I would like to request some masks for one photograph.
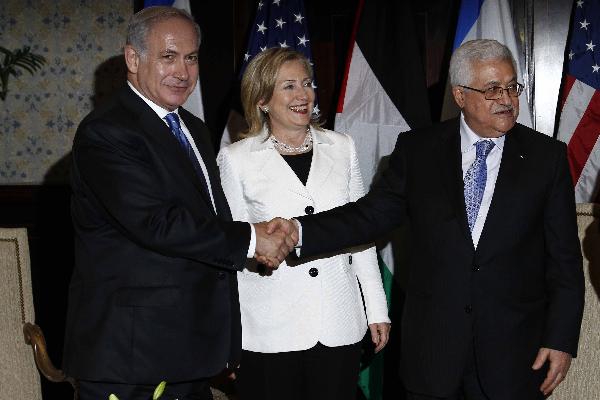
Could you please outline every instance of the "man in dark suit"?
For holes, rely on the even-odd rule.
[[[454,98],[462,110],[461,117],[424,130],[401,135],[381,180],[360,201],[317,215],[300,217],[302,258],[373,240],[399,224],[408,223],[410,227],[410,249],[409,274],[401,328],[401,372],[410,399],[527,400],[543,398],[563,380],[576,353],[583,307],[583,285],[582,262],[577,233],[573,188],[569,173],[564,144],[516,123],[522,86],[517,82],[514,60],[506,47],[493,40],[478,40],[463,44],[452,56],[450,72]],[[272,225],[293,231],[292,225],[277,219]]]
[[[199,28],[187,13],[168,7],[151,7],[134,14],[129,24],[125,55],[128,72],[128,84],[106,107],[94,111],[81,122],[73,144],[72,167],[72,214],[75,231],[76,263],[70,288],[64,356],[64,371],[80,381],[80,400],[107,398],[111,392],[126,400],[151,399],[154,386],[163,380],[169,381],[165,398],[193,399],[212,399],[207,379],[229,366],[237,365],[241,350],[241,332],[236,274],[255,253],[279,262],[294,245],[283,233],[267,236],[265,224],[250,224],[231,221],[230,211],[221,187],[208,132],[203,123],[181,107],[195,86],[198,76]]]

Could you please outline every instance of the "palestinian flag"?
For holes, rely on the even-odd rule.
[[[335,119],[335,130],[350,134],[355,141],[362,174],[366,187],[370,185],[382,159],[393,151],[398,135],[403,132],[431,124],[425,76],[412,13],[409,2],[392,0],[359,0],[346,68]],[[372,400],[382,399],[383,375],[383,357],[381,353],[371,359],[370,365],[362,370],[359,384],[366,398]],[[391,302],[391,290],[394,271],[394,262],[390,242],[380,252],[380,265],[389,306]]]

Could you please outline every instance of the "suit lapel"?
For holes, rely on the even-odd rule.
[[[297,195],[310,199],[310,196],[306,188],[299,179],[283,158],[273,149],[265,152],[264,157],[264,163],[261,172],[276,186],[294,193]]]
[[[331,156],[330,151],[332,148],[330,139],[322,132],[313,129],[313,154],[311,166],[306,186],[308,193],[319,193],[322,189],[327,181],[334,165],[333,157]]]
[[[208,129],[203,125],[185,109],[180,108],[180,114],[191,134],[196,144],[196,146],[203,160],[207,170],[210,182],[212,192],[215,203],[215,207],[220,218],[231,219],[231,212],[220,182],[220,175],[215,161],[215,157],[212,146],[212,142],[209,140],[210,136]],[[205,198],[212,207],[208,193],[207,192]],[[198,179],[204,179],[204,177],[198,177]]]
[[[255,156],[261,173],[276,186],[283,190],[287,190],[305,198],[311,199],[309,192],[283,158],[274,148],[270,140],[267,140],[267,133],[264,131],[253,139],[251,151]],[[312,165],[309,176],[312,175]]]
[[[439,169],[443,175],[444,186],[449,198],[456,213],[457,220],[466,239],[472,244],[471,234],[468,225],[464,199],[464,187],[462,169],[462,161],[459,120],[457,118],[454,123],[448,124],[446,130],[440,133],[439,149],[438,149],[440,156],[436,158],[440,161]]]
[[[191,161],[181,146],[168,127],[148,105],[127,86],[121,93],[121,99],[127,108],[131,109],[136,114],[141,128],[155,145],[161,155],[166,161],[166,168],[174,167],[179,171],[183,171],[191,182],[192,182],[202,198],[214,213],[209,194],[205,190],[201,181]],[[185,118],[184,122],[192,134],[199,150],[202,154],[203,145],[198,145],[196,130],[196,125],[191,122],[189,118]]]
[[[517,125],[513,130],[509,131],[506,136],[500,167],[491,203],[484,225],[477,250],[478,253],[487,254],[495,242],[493,239],[494,233],[502,231],[502,226],[506,226],[506,217],[510,214],[510,210],[518,205],[515,201],[515,188],[517,188],[519,180],[522,175],[524,161],[526,156],[524,152],[524,148],[519,140],[519,132]]]

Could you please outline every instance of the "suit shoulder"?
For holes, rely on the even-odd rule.
[[[316,132],[317,138],[322,138],[324,142],[331,144],[339,146],[350,146],[355,147],[355,141],[353,137],[349,134],[335,131],[326,129],[317,129]]]
[[[79,124],[78,131],[89,126],[108,126],[125,128],[128,126],[132,126],[138,123],[138,114],[122,103],[118,96],[113,96],[113,98],[103,105],[94,109],[87,115],[83,119]]]
[[[447,140],[455,135],[458,135],[460,127],[458,118],[452,119],[428,126],[399,133],[397,145],[408,146],[412,146],[418,148],[428,149],[432,145],[436,143],[440,140]]]
[[[257,136],[252,136],[237,141],[221,148],[219,152],[219,159],[225,156],[236,157],[244,157],[249,153],[253,143],[257,140],[260,140]]]
[[[322,129],[317,129],[317,132],[330,138],[333,140],[346,141],[351,140],[351,136],[349,134],[332,130],[321,128]]]
[[[566,144],[554,138],[523,125],[517,123],[515,126],[514,131],[519,140],[527,144],[533,148],[543,149],[545,151],[553,149],[556,151],[565,151]]]
[[[143,144],[146,140],[140,126],[139,115],[126,107],[117,101],[114,101],[104,106],[89,113],[81,122],[78,127],[74,137],[73,146],[75,148],[85,143],[103,147],[119,149],[121,151],[128,149],[136,154],[143,146]]]

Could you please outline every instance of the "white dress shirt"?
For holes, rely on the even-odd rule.
[[[505,137],[503,136],[496,138],[482,138],[470,129],[461,112],[460,125],[461,153],[462,161],[463,181],[469,167],[472,165],[476,157],[476,142],[483,140],[492,140],[494,146],[488,155],[486,160],[487,172],[486,184],[482,200],[474,226],[471,234],[473,243],[475,248],[477,247],[491,203],[498,174],[501,162]]]
[[[214,211],[217,213],[210,180],[206,166],[199,152],[194,140],[184,122],[180,117],[179,119],[181,128],[192,148],[196,158],[198,161],[205,179]],[[166,120],[166,115],[172,112],[179,116],[177,108],[173,111],[169,111],[161,107],[150,100],[143,95],[128,81],[127,83],[134,93],[138,95],[159,117],[167,126],[169,126]],[[254,226],[250,223],[251,231],[251,238],[247,254],[247,258],[253,258],[255,253],[256,245],[256,235]]]

